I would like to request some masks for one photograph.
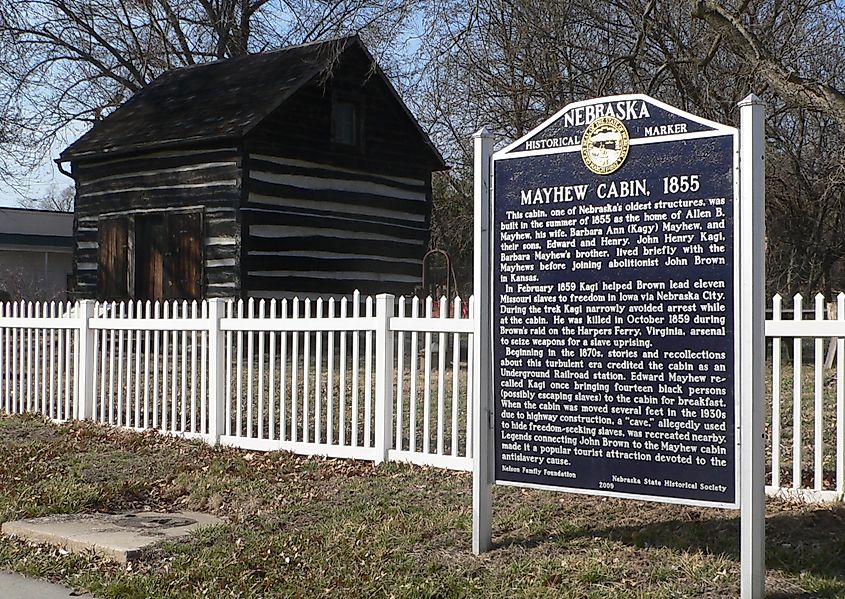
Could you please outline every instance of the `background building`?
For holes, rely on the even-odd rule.
[[[11,299],[42,300],[63,300],[67,298],[68,281],[72,268],[73,234],[73,213],[15,208],[0,208],[0,301]]]

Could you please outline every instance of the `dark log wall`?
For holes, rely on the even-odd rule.
[[[203,283],[206,297],[231,297],[240,295],[240,226],[238,212],[241,200],[241,153],[238,147],[161,151],[136,156],[75,163],[73,167],[77,195],[74,225],[76,244],[74,250],[74,274],[76,298],[96,298],[98,287],[98,223],[100,218],[124,214],[147,214],[163,210],[201,209],[203,213],[204,245]]]
[[[428,235],[429,188],[426,182],[418,179],[382,176],[344,170],[309,162],[252,154],[249,163],[249,197],[243,209],[243,229],[249,231],[242,259],[246,276],[245,288],[250,296],[267,296],[292,294],[346,294],[358,289],[363,293],[410,293],[420,283],[421,261]]]
[[[428,243],[431,200],[430,172],[435,165],[420,136],[383,81],[372,73],[362,52],[347,52],[335,70],[336,76],[303,88],[278,111],[268,117],[246,140],[242,259],[245,295],[268,296],[323,294],[347,294],[358,288],[363,293],[411,293],[421,281],[421,262]],[[332,143],[332,102],[337,99],[354,102],[363,118],[361,143],[355,147]]]

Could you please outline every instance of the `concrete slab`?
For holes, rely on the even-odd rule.
[[[4,599],[68,599],[72,598],[93,599],[93,595],[78,593],[64,586],[41,580],[27,578],[19,574],[10,572],[0,571],[0,596]]]
[[[40,542],[62,547],[73,552],[93,551],[122,563],[136,559],[143,549],[162,541],[179,539],[202,527],[222,523],[220,519],[210,515],[194,512],[175,512],[171,513],[149,512],[118,514],[94,514],[58,515],[7,522],[2,524],[2,533],[33,542]]]

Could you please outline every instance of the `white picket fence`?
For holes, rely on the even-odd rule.
[[[811,500],[842,500],[845,493],[845,294],[839,293],[836,299],[836,319],[827,319],[827,302],[821,293],[814,297],[814,319],[804,320],[804,302],[801,295],[794,295],[790,319],[784,319],[783,297],[776,295],[772,300],[772,318],[766,321],[766,338],[771,341],[771,410],[766,421],[769,440],[769,493]],[[804,340],[813,342],[812,370],[804,359]],[[812,371],[812,402],[805,397]],[[784,360],[792,364],[785,367]]]
[[[0,408],[7,413],[37,412],[58,421],[88,419],[137,430],[146,429],[254,450],[288,450],[298,453],[377,461],[393,460],[471,471],[472,421],[468,399],[472,393],[473,302],[396,299],[389,295],[362,298],[357,292],[352,298],[330,299],[140,303],[0,303]],[[811,500],[841,500],[845,491],[845,295],[839,294],[837,319],[827,319],[825,298],[816,295],[813,320],[805,319],[802,297],[796,296],[788,312],[780,295],[772,300],[772,318],[766,322],[771,384],[768,418],[769,493]],[[805,341],[814,345],[813,364],[805,363]]]
[[[471,470],[469,397],[472,309],[462,311],[462,300],[419,301],[385,295],[364,298],[357,294],[343,299],[178,302],[42,304],[20,303],[0,305],[0,406],[7,413],[38,412],[56,420],[87,419],[137,430],[147,429],[254,450],[288,450],[298,453],[378,461],[395,460],[462,470]]]

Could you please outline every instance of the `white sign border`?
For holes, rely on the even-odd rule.
[[[625,94],[591,99],[570,103],[517,140],[506,146],[493,154],[493,159],[502,158],[514,149],[527,141],[562,117],[565,113],[573,109],[590,105],[639,100],[652,104],[671,113],[710,128],[710,131],[664,136],[655,136],[654,139],[663,138],[672,138],[690,135],[701,135],[707,137],[715,135],[732,134],[737,132],[736,128],[721,124],[687,112],[662,102],[644,94]],[[548,153],[559,153],[564,148],[555,148],[550,150],[540,150],[517,152],[509,155],[513,157],[531,155],[535,152]],[[581,146],[567,146],[580,148]]]
[[[495,181],[496,163],[507,159],[566,153],[580,151],[580,146],[571,146],[506,154],[509,150],[520,145],[571,109],[576,107],[617,101],[640,100],[651,103],[671,113],[716,129],[712,131],[632,139],[630,145],[644,145],[654,143],[666,143],[715,137],[731,136],[733,144],[733,189],[732,216],[733,224],[734,368],[734,502],[699,500],[602,490],[497,480],[495,476],[496,440],[491,438],[491,482],[496,485],[521,487],[570,493],[647,501],[661,503],[729,509],[739,509],[741,504],[741,457],[741,378],[741,288],[740,267],[741,262],[740,189],[740,150],[738,129],[698,117],[642,94],[629,94],[598,98],[572,103],[568,105],[517,141],[492,154],[489,174],[490,222],[490,288],[486,290],[492,308],[494,296],[492,286],[493,278],[493,228],[496,203]],[[495,400],[491,397],[490,409],[495,420]],[[491,330],[491,351],[495,333]],[[491,377],[491,392],[497,392],[493,387]]]

